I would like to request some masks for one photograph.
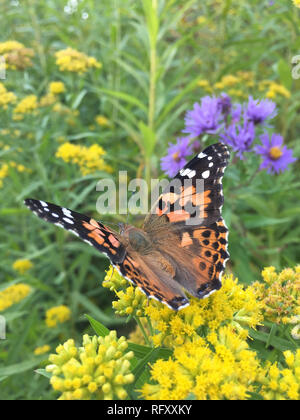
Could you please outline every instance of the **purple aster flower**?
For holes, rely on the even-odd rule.
[[[168,151],[166,156],[161,159],[161,169],[170,177],[174,177],[180,169],[184,167],[186,163],[186,156],[192,154],[192,148],[189,144],[190,140],[189,136],[184,138],[178,138],[176,144],[169,143]]]
[[[283,138],[280,134],[273,133],[270,139],[268,133],[264,133],[260,138],[262,142],[262,145],[256,147],[255,152],[263,157],[263,161],[260,166],[260,170],[267,169],[267,173],[278,173],[282,171],[286,170],[289,164],[295,162],[297,159],[292,156],[293,152],[292,150],[283,145]]]
[[[220,98],[218,98],[218,104],[221,110],[221,111],[225,118],[230,114],[232,108],[232,104],[231,99],[227,94],[223,93],[222,93]]]
[[[224,131],[220,136],[223,142],[230,146],[236,152],[240,159],[243,159],[243,153],[249,151],[254,140],[255,136],[255,128],[253,122],[245,121],[243,125],[233,124],[227,127]]]
[[[201,104],[197,103],[194,104],[193,110],[187,112],[185,118],[185,123],[186,127],[182,132],[187,133],[194,137],[196,137],[203,133],[215,134],[221,126],[223,119],[222,110],[220,106],[220,99],[214,97],[206,96],[201,99]]]
[[[246,108],[246,117],[255,124],[260,124],[264,122],[265,120],[274,118],[275,117],[277,113],[276,108],[276,104],[272,101],[267,99],[259,101],[260,100],[254,100],[252,96],[250,96]]]
[[[239,122],[241,118],[242,112],[242,105],[240,104],[234,104],[232,110],[232,122],[235,123]]]

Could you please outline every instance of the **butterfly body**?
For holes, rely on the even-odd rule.
[[[25,204],[41,218],[73,233],[106,255],[120,274],[143,291],[148,297],[160,301],[175,310],[181,309],[188,305],[189,301],[184,291],[197,298],[204,298],[220,288],[222,274],[229,256],[227,251],[228,231],[221,214],[223,203],[222,178],[229,159],[229,153],[225,145],[218,143],[207,148],[186,165],[176,176],[177,186],[162,193],[146,218],[142,228],[129,225],[121,225],[120,232],[116,232],[92,218],[65,208],[42,201],[30,199],[25,200]],[[204,181],[204,189],[198,192],[197,185],[198,180]],[[201,214],[201,218],[195,218],[196,214]],[[190,181],[186,187],[185,180]]]

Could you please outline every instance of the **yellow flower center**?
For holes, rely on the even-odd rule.
[[[283,154],[281,149],[279,147],[275,146],[276,147],[272,147],[269,152],[269,156],[274,160],[278,160],[282,155]]]
[[[172,156],[175,162],[179,162],[180,160],[179,153],[177,152],[172,155]]]

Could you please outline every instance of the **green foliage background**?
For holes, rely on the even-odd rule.
[[[168,143],[181,133],[185,111],[207,93],[197,84],[202,78],[213,84],[226,75],[233,75],[240,71],[252,71],[256,81],[273,80],[285,86],[291,93],[291,98],[276,98],[280,112],[275,120],[275,130],[284,136],[286,144],[294,150],[294,155],[300,157],[299,113],[300,105],[300,82],[292,79],[292,57],[300,52],[299,10],[288,1],[281,0],[269,7],[269,1],[229,1],[127,0],[85,0],[79,3],[77,11],[70,15],[64,12],[65,3],[59,0],[39,1],[27,0],[21,1],[0,1],[1,42],[15,39],[35,51],[33,66],[22,71],[9,71],[5,86],[20,98],[31,93],[41,97],[46,92],[49,82],[59,80],[67,86],[63,104],[80,113],[72,125],[46,108],[39,109],[38,115],[14,122],[10,112],[0,112],[0,129],[20,130],[20,136],[0,134],[0,141],[10,146],[10,150],[0,149],[0,163],[13,160],[32,170],[21,174],[11,169],[0,191],[0,291],[12,284],[24,281],[34,289],[30,296],[7,311],[8,335],[6,341],[0,341],[0,399],[54,399],[48,379],[33,373],[47,357],[32,354],[37,345],[49,344],[53,351],[57,344],[70,337],[77,338],[92,331],[84,314],[88,313],[107,327],[126,333],[131,328],[124,320],[115,316],[111,307],[112,294],[100,286],[109,263],[94,250],[64,232],[33,217],[23,205],[23,199],[29,196],[60,204],[96,217],[95,206],[98,195],[95,187],[98,180],[108,174],[99,172],[83,177],[76,166],[64,162],[55,157],[60,137],[80,145],[100,144],[106,152],[106,162],[113,168],[112,177],[120,170],[127,170],[130,177],[143,176],[148,180],[160,176],[159,159],[165,155]],[[259,163],[256,156],[250,155],[246,161],[232,164],[224,178],[225,196],[224,217],[230,229],[230,244],[231,262],[229,267],[241,282],[248,284],[257,279],[263,266],[274,265],[279,269],[299,263],[300,249],[300,192],[299,163],[278,177],[263,173],[252,177]],[[55,63],[54,53],[69,46],[97,58],[103,69],[91,70],[85,75],[61,73]],[[73,319],[51,330],[44,325],[45,310],[61,304],[69,306]],[[11,266],[17,258],[29,258],[35,266],[27,273],[19,277]],[[94,121],[98,114],[107,116],[110,125],[106,127],[97,126]],[[126,221],[126,217],[116,216],[113,222]],[[199,15],[207,18],[203,24],[196,20]],[[253,97],[261,97],[261,92],[252,90]],[[83,13],[88,13],[88,19],[82,19]],[[244,91],[246,95],[250,92],[245,85]]]

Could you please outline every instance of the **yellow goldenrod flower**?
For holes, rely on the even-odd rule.
[[[50,93],[47,93],[47,94],[41,97],[39,102],[39,106],[41,107],[45,107],[53,105],[56,102],[57,98],[54,94]]]
[[[104,162],[103,157],[105,153],[102,147],[95,144],[89,147],[75,145],[69,142],[68,142],[61,145],[57,150],[56,157],[63,159],[66,162],[71,162],[79,165],[82,174],[85,175],[92,173],[98,170],[103,170],[111,173],[111,168]]]
[[[25,165],[19,164],[15,163],[17,162],[11,161],[7,163],[6,163],[1,166],[0,167],[0,188],[4,187],[3,186],[3,179],[7,177],[8,177],[10,168],[14,168],[17,171],[21,173],[26,172],[30,172],[32,171],[24,166]],[[9,147],[5,146],[4,148],[5,150],[9,150]]]
[[[42,355],[49,352],[51,348],[50,347],[49,345],[43,345],[45,346],[38,347],[34,350],[34,354],[38,356],[38,355]]]
[[[262,272],[264,283],[257,282],[252,285],[254,289],[258,300],[262,302],[263,306],[263,313],[266,320],[278,323],[291,324],[295,323],[295,317],[300,316],[300,265],[294,269],[289,268],[282,270],[278,275],[276,272],[274,267],[267,267]]]
[[[7,90],[3,83],[0,83],[0,107],[4,108],[2,109],[7,109],[8,105],[16,102],[16,95],[12,92],[7,91]]]
[[[90,57],[83,53],[71,48],[58,51],[55,55],[56,57],[56,63],[61,71],[66,71],[75,72],[81,74],[85,73],[89,68],[100,68],[102,67],[101,63],[97,61],[94,57]]]
[[[14,304],[24,299],[30,294],[31,290],[30,286],[20,283],[21,284],[14,285],[9,287],[1,292],[0,293],[0,311],[3,311],[10,307]]]
[[[26,259],[17,259],[13,264],[13,269],[17,271],[21,274],[23,274],[29,270],[33,267],[33,265],[31,261]]]
[[[279,95],[284,97],[286,98],[290,98],[291,96],[291,92],[282,85],[274,82],[271,82],[269,85],[268,92],[267,90],[266,96],[267,98],[274,99]]]
[[[228,324],[232,325],[242,334],[247,335],[246,327],[250,327],[254,328],[263,320],[261,311],[262,305],[256,298],[255,291],[251,286],[245,289],[231,276],[223,276],[222,282],[223,286],[218,292],[203,300],[191,298],[189,306],[177,312],[173,311],[164,305],[157,302],[150,301],[149,305],[145,308],[145,312],[150,318],[157,333],[151,338],[156,345],[165,345],[173,347],[177,345],[181,345],[195,338],[199,327],[203,327],[211,332],[217,330],[221,325]]]
[[[9,69],[18,70],[22,70],[28,67],[32,66],[31,58],[35,55],[32,49],[27,48],[22,44],[16,41],[11,40],[6,42],[0,43],[0,55],[4,56],[5,62],[5,68]]]
[[[55,95],[66,92],[65,91],[65,86],[63,82],[58,81],[56,82],[51,82],[49,85],[49,92],[53,95]]]
[[[32,114],[38,107],[38,99],[36,95],[28,95],[28,96],[21,100],[14,109],[14,117],[13,117],[15,120],[19,120],[23,119],[23,115],[26,114]]]
[[[13,51],[24,48],[24,45],[19,42],[12,40],[11,40],[4,42],[0,43],[0,54],[5,54],[5,53]]]
[[[106,273],[106,275],[102,284],[103,287],[108,288],[112,291],[118,291],[128,285],[128,281],[121,275],[119,273],[112,265]]]
[[[116,292],[118,300],[113,302],[112,305],[118,315],[124,316],[127,315],[135,315],[139,317],[144,316],[144,308],[146,307],[148,300],[145,294],[140,291],[137,287],[129,286],[123,291]]]
[[[122,276],[118,273],[118,271],[111,266],[107,273],[102,285],[107,288],[115,292],[118,299],[117,301],[114,301],[112,305],[118,315],[124,316],[129,315],[144,316],[144,309],[147,304],[148,299],[138,288],[131,286],[128,287],[128,281]]]
[[[54,390],[61,392],[60,400],[99,400],[126,399],[127,393],[124,387],[134,381],[134,376],[130,372],[130,361],[134,355],[133,352],[126,352],[128,345],[124,336],[118,339],[115,331],[111,331],[106,337],[101,337],[84,335],[83,340],[82,347],[76,347],[72,338],[56,349],[56,355],[51,355],[49,359],[51,364],[45,369],[53,374],[50,382]]]
[[[69,320],[71,316],[71,312],[69,308],[64,305],[60,305],[62,306],[53,307],[46,311],[46,321],[45,321],[48,328],[52,328],[56,327],[59,323],[63,323]]]
[[[287,368],[277,366],[277,363],[272,364],[268,363],[265,374],[259,379],[263,386],[260,392],[264,399],[269,400],[299,400],[300,396],[300,349],[298,349],[295,354],[290,351],[286,351],[283,353],[287,367]]]
[[[231,87],[239,83],[240,82],[239,78],[233,75],[225,75],[227,76],[223,76],[220,82],[217,83],[213,86],[217,89],[223,89],[227,87]]]
[[[99,116],[96,116],[95,120],[98,125],[103,126],[110,126],[109,121],[106,117],[102,115],[97,115]]]
[[[5,179],[8,175],[9,169],[9,165],[7,164],[2,164],[0,167],[0,188],[4,187],[3,186],[3,179]]]
[[[255,353],[249,349],[247,342],[229,326],[219,328],[216,341],[213,347],[209,347],[204,339],[199,336],[181,346],[176,347],[174,351],[174,359],[164,360],[157,360],[151,368],[151,384],[145,384],[140,391],[145,399],[174,399],[179,400],[186,399],[191,395],[198,399],[204,400],[237,399],[246,399],[247,393],[254,390],[255,383],[261,371],[260,365]]]

